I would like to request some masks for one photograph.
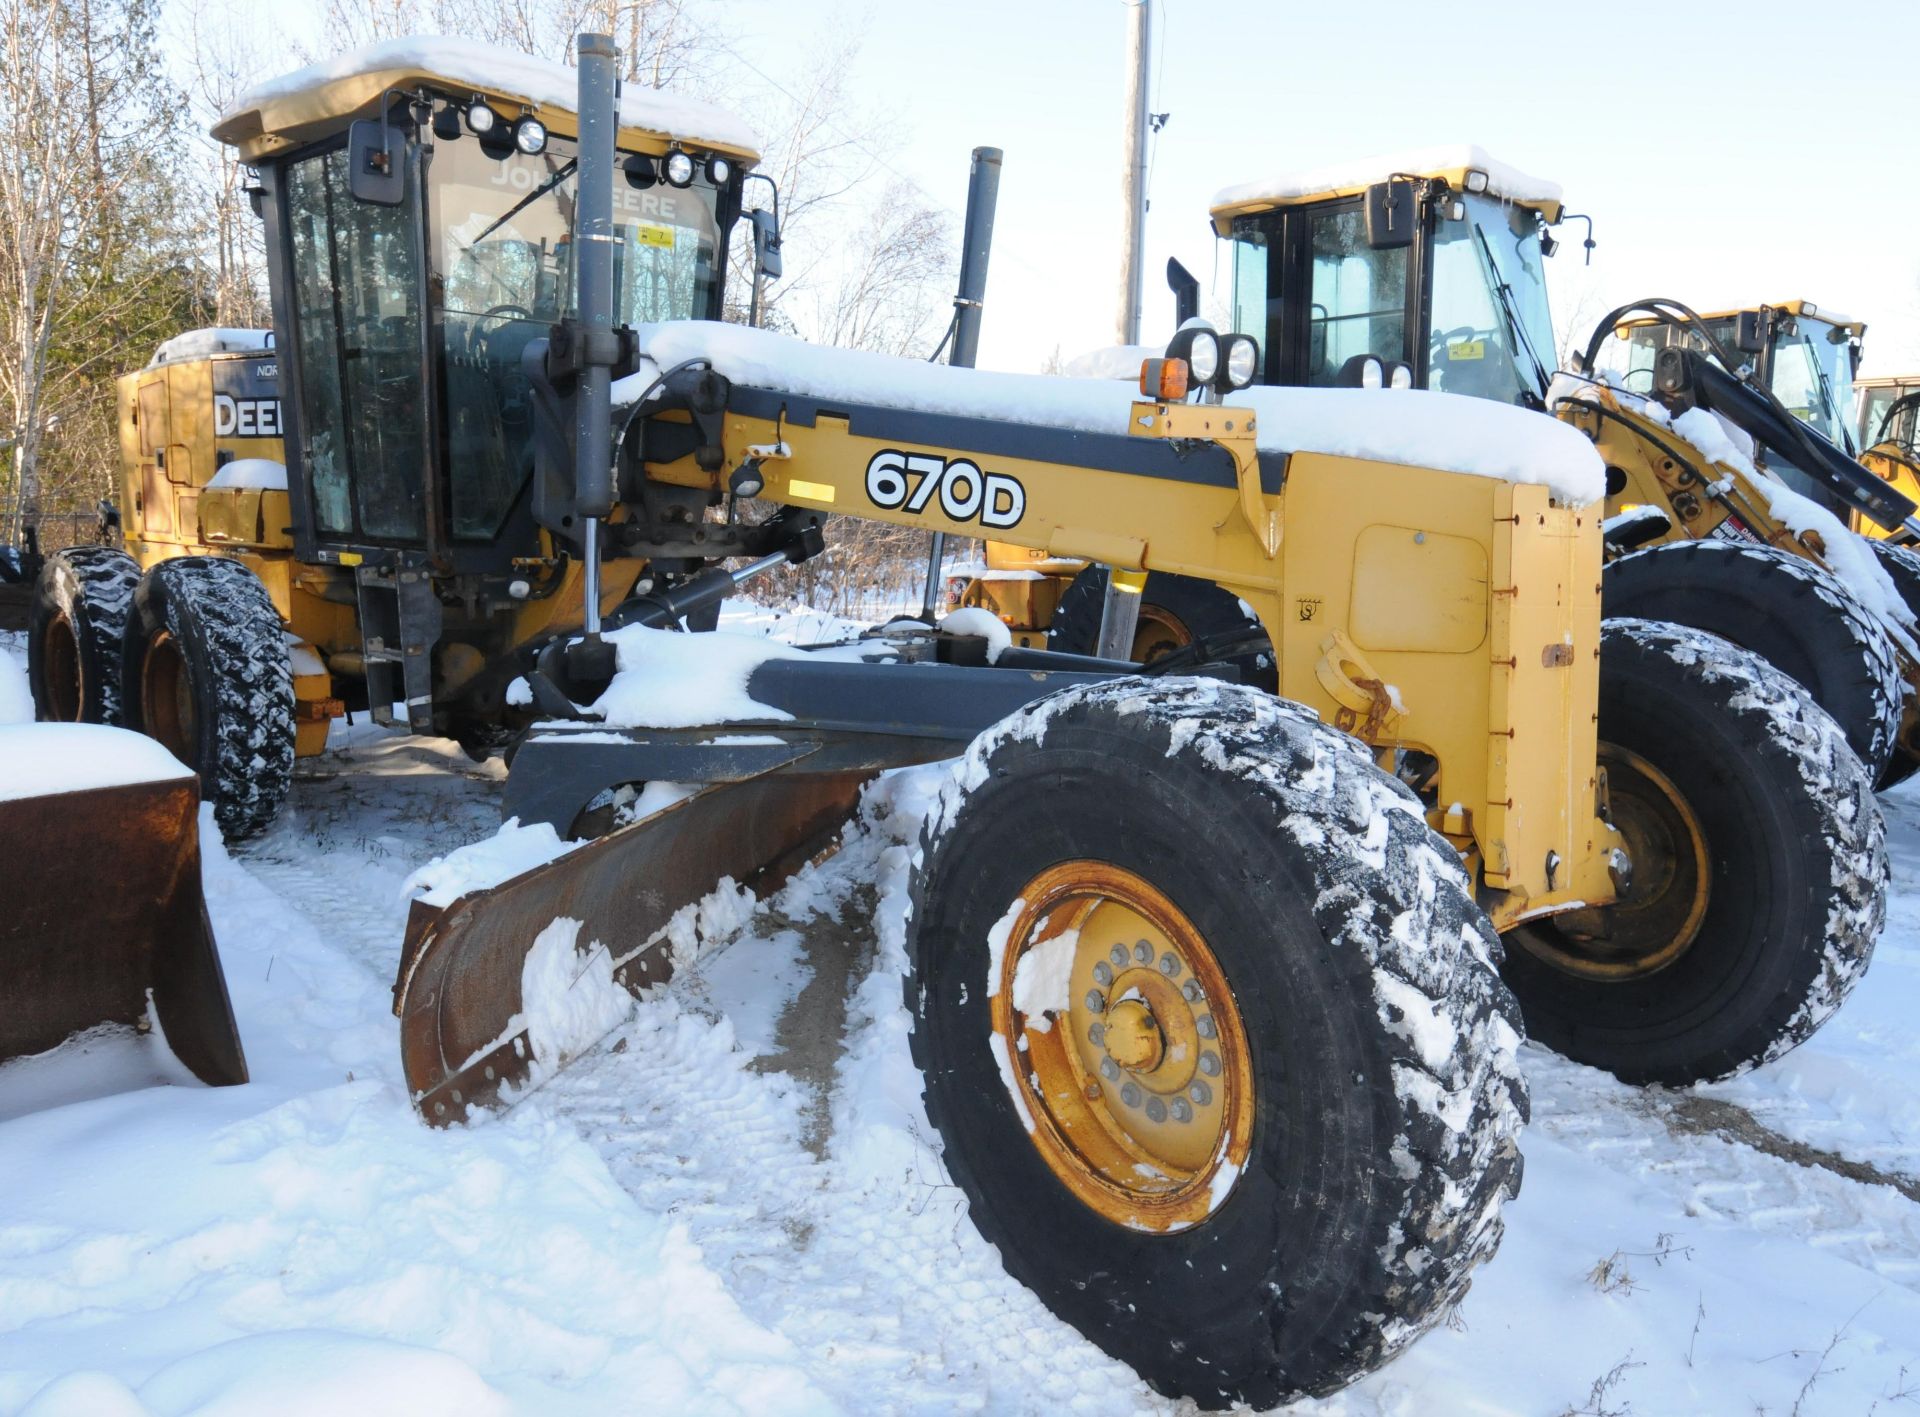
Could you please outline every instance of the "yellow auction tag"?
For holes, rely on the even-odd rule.
[[[836,488],[829,484],[821,484],[795,478],[788,481],[787,488],[789,495],[798,498],[832,504],[836,499]]]
[[[1463,361],[1480,360],[1485,357],[1485,344],[1483,340],[1477,339],[1448,344],[1447,350],[1449,361]]]
[[[673,249],[676,241],[674,227],[648,223],[641,223],[636,227],[638,244],[665,249]]]

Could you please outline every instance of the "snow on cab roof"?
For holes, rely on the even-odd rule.
[[[467,39],[441,36],[415,36],[378,42],[261,83],[237,99],[213,126],[212,137],[239,148],[248,161],[315,136],[316,126],[373,107],[388,89],[410,87],[426,80],[569,115],[569,121],[548,127],[571,134],[578,90],[577,72],[567,65]],[[622,85],[619,119],[624,146],[627,130],[726,152],[748,160],[758,160],[758,138],[743,120],[720,106],[629,81]]]
[[[149,368],[201,359],[221,354],[242,353],[253,354],[273,350],[274,332],[267,330],[209,327],[180,333],[163,342],[149,361]]]
[[[1577,429],[1543,414],[1480,399],[1414,390],[1253,387],[1232,394],[1227,401],[1258,413],[1257,447],[1269,453],[1309,452],[1358,458],[1546,486],[1562,502],[1585,506],[1604,495],[1604,465],[1591,443]],[[800,396],[1083,431],[1125,434],[1137,389],[1116,380],[1002,373],[815,345],[768,331],[718,322],[682,321],[639,327],[640,350],[661,369],[699,358],[736,383]],[[615,404],[632,404],[653,382],[657,372],[645,369],[615,384]]]
[[[1264,210],[1301,200],[1343,193],[1356,193],[1395,174],[1444,177],[1455,187],[1465,187],[1465,174],[1473,170],[1487,174],[1487,192],[1508,201],[1540,207],[1551,221],[1558,218],[1563,194],[1560,184],[1533,176],[1491,157],[1483,148],[1471,144],[1428,147],[1358,159],[1226,187],[1216,193],[1210,207],[1217,227],[1225,234],[1223,223],[1234,214]]]

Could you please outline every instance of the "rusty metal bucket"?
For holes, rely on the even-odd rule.
[[[492,888],[461,896],[442,910],[415,904],[394,991],[405,1075],[414,1103],[426,1121],[445,1126],[465,1119],[470,1108],[498,1101],[502,1088],[528,1081],[533,1062],[522,992],[523,966],[540,933],[560,917],[581,921],[577,946],[598,943],[618,964],[612,978],[636,996],[668,979],[673,965],[662,934],[676,912],[704,898],[724,876],[764,894],[831,842],[852,813],[870,769],[813,775],[770,774],[743,782],[713,785],[676,805]]]
[[[201,890],[197,782],[187,777],[0,801],[0,1062],[52,1049],[74,1033],[103,1024],[143,1026],[151,1012],[176,1058],[210,1086],[245,1083],[247,1068]]]

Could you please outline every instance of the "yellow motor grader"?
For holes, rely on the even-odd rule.
[[[831,844],[880,770],[955,758],[916,852],[904,995],[928,1116],[976,1226],[1048,1306],[1157,1387],[1212,1408],[1331,1391],[1385,1361],[1445,1314],[1498,1241],[1500,1201],[1519,1185],[1519,1023],[1562,1051],[1642,1082],[1685,1083],[1751,1068],[1808,1035],[1863,972],[1884,913],[1884,829],[1865,769],[1806,691],[1756,657],[1684,627],[1600,616],[1602,464],[1576,432],[1515,409],[1400,390],[1251,390],[1252,340],[1192,329],[1143,371],[1141,387],[985,373],[839,351],[692,316],[717,309],[721,259],[689,266],[704,305],[664,278],[625,295],[620,254],[654,249],[621,205],[652,164],[672,181],[681,137],[617,124],[614,46],[581,36],[576,113],[542,95],[538,121],[579,141],[523,185],[467,123],[476,102],[513,118],[493,75],[522,75],[529,61],[440,40],[341,61],[270,84],[219,128],[259,170],[274,297],[294,562],[415,585],[424,609],[391,642],[362,605],[365,639],[431,656],[461,614],[513,622],[516,579],[576,571],[546,638],[487,658],[480,674],[524,677],[533,725],[516,742],[502,814],[578,836],[611,793],[664,781],[700,790],[493,887],[413,912],[394,994],[405,1074],[422,1117],[446,1125],[523,1096],[614,1023],[603,993],[644,993],[670,976],[675,918],[726,878],[765,887]],[[1056,557],[1210,582],[1246,603],[1271,657],[1249,669],[1242,644],[1197,641],[1148,665],[906,626],[828,651],[785,650],[685,629],[753,571],[816,554],[826,513],[1008,542]],[[552,279],[552,300],[455,316],[448,260],[561,188],[559,236],[503,268]],[[536,324],[506,357],[489,333],[500,322]]]
[[[1606,612],[1670,620],[1713,632],[1763,655],[1804,684],[1844,727],[1853,746],[1885,786],[1920,767],[1920,658],[1909,622],[1920,605],[1920,559],[1887,543],[1866,551],[1819,518],[1824,511],[1855,529],[1905,541],[1915,488],[1887,447],[1865,473],[1850,450],[1848,396],[1863,325],[1801,302],[1701,317],[1665,301],[1638,302],[1601,321],[1587,360],[1608,331],[1627,341],[1625,383],[1649,393],[1655,363],[1669,347],[1739,349],[1724,367],[1745,370],[1738,390],[1722,389],[1715,414],[1688,422],[1697,435],[1724,443],[1716,417],[1737,419],[1758,468],[1692,446],[1663,409],[1612,388],[1601,392],[1579,374],[1554,377],[1554,345],[1543,263],[1559,247],[1552,228],[1585,218],[1565,212],[1560,188],[1468,148],[1406,154],[1226,188],[1213,201],[1215,233],[1232,241],[1235,322],[1266,331],[1263,380],[1284,385],[1401,384],[1552,411],[1593,438],[1608,468]],[[1635,549],[1713,535],[1714,544],[1678,555],[1628,555]],[[1663,521],[1637,510],[1653,504],[1673,513]],[[1758,548],[1736,556],[1728,536]],[[1189,600],[1206,589],[1177,588]]]

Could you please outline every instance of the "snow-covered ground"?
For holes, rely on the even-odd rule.
[[[401,1086],[390,994],[413,869],[495,828],[501,765],[470,765],[453,746],[358,727],[302,768],[286,815],[264,838],[227,852],[207,830],[206,889],[254,1079],[241,1089],[201,1089],[147,1039],[95,1038],[0,1070],[0,1414],[380,1413],[1176,1412],[1007,1279],[945,1177],[919,1106],[899,994],[906,850],[937,769],[898,774],[876,789],[839,854],[802,875],[581,1062],[511,1113],[470,1128],[433,1132],[415,1121]],[[1355,1389],[1293,1410],[1322,1415],[1896,1413],[1920,1406],[1920,799],[1911,787],[1887,797],[1897,893],[1868,979],[1813,1042],[1756,1075],[1693,1094],[1647,1094],[1529,1047],[1535,1114],[1505,1243],[1450,1324]],[[729,615],[729,627],[803,639],[820,627],[760,612]]]

